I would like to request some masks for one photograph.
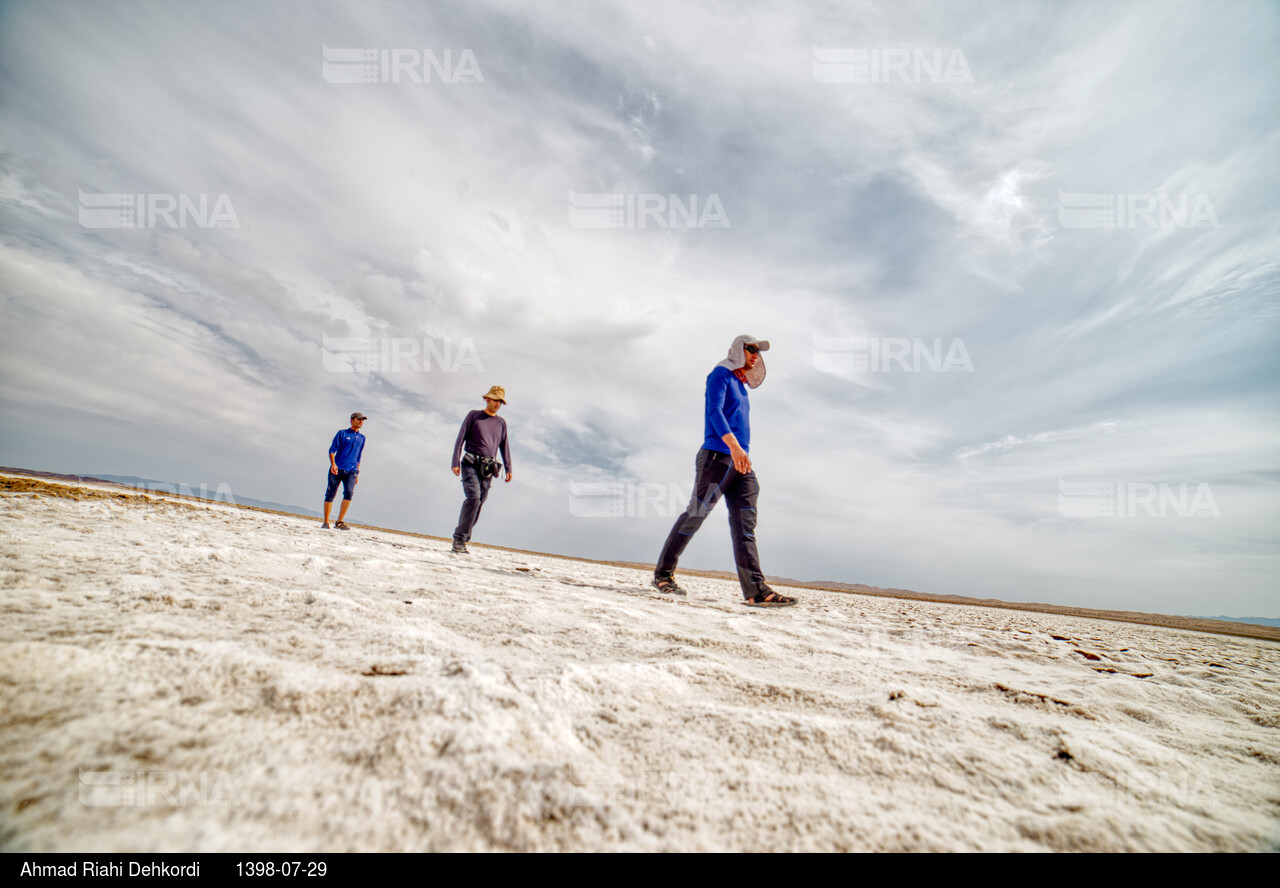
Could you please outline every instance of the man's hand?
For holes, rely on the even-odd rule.
[[[335,474],[334,475],[338,474],[338,470],[337,469],[336,464],[335,464],[331,462],[331,474]]]
[[[734,469],[741,474],[748,474],[751,470],[751,462],[748,454],[741,446],[733,433],[729,433],[721,437],[724,442],[728,447],[730,455],[733,462]]]
[[[456,466],[454,466],[453,468],[452,466],[452,471],[455,476],[460,476],[460,467]]]
[[[512,479],[512,475],[509,471],[505,476],[505,483],[509,483]]]

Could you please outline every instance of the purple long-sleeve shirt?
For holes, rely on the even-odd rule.
[[[512,472],[505,420],[501,417],[488,415],[484,410],[473,410],[465,417],[455,443],[451,467],[458,468],[461,464],[461,455],[465,443],[467,452],[480,456],[496,458],[500,450],[506,473]]]

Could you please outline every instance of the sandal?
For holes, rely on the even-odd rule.
[[[652,584],[659,592],[682,596],[687,594],[675,581],[673,577],[656,577],[652,580]]]
[[[772,590],[768,590],[762,597],[746,599],[743,604],[752,607],[783,607],[795,605],[797,603],[795,598],[784,596]]]
[[[343,530],[349,530],[348,524],[347,526],[343,521],[339,521],[334,525],[336,529]]]

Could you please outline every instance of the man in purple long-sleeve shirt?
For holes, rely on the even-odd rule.
[[[505,390],[499,386],[493,386],[484,397],[486,409],[469,411],[463,422],[453,449],[452,472],[463,480],[464,501],[453,537],[452,553],[467,554],[466,546],[487,496],[492,478],[500,473],[497,455],[501,453],[507,484],[512,480],[511,464],[505,419],[497,416],[500,406],[505,405]]]
[[[776,607],[794,605],[796,600],[779,594],[767,586],[760,564],[755,535],[759,486],[748,452],[750,441],[748,389],[758,387],[766,375],[761,352],[769,349],[769,343],[742,334],[733,341],[726,359],[718,364],[707,377],[705,409],[704,442],[696,460],[694,490],[689,506],[675,521],[656,564],[653,585],[663,593],[685,595],[673,577],[680,556],[722,495],[726,499],[737,571],[746,604],[758,607]]]

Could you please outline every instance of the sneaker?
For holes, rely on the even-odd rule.
[[[462,542],[455,540],[452,545],[452,549],[451,550],[452,554],[468,554],[465,544]]]
[[[676,582],[673,577],[659,577],[655,576],[652,581],[652,586],[662,593],[684,596],[686,593]]]

